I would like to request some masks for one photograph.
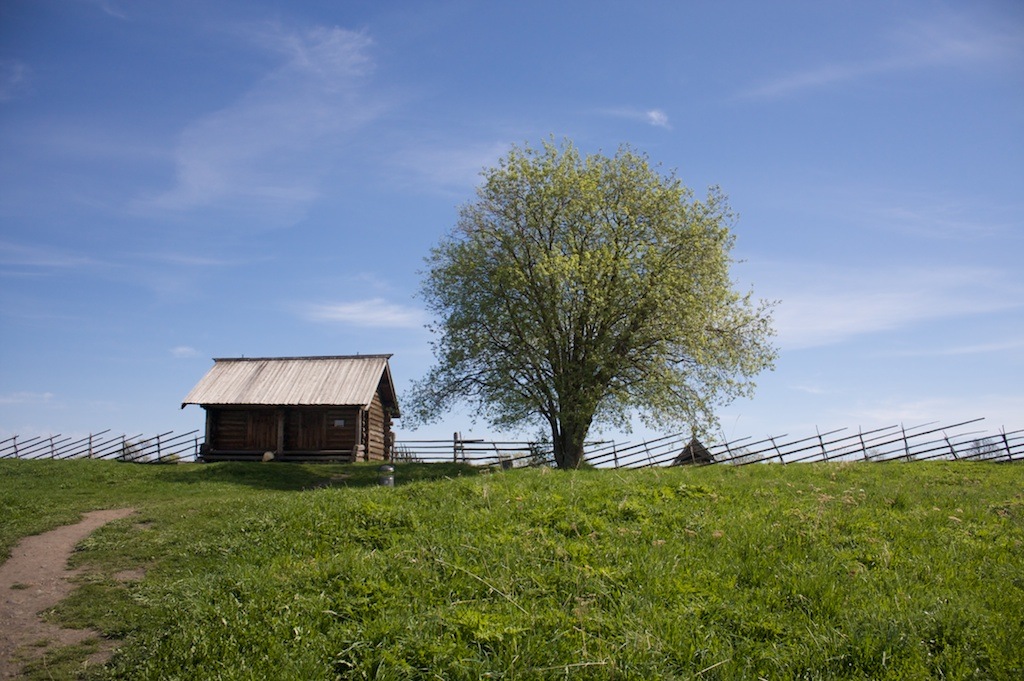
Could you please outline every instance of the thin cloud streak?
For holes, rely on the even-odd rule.
[[[32,71],[31,67],[19,60],[0,60],[0,102],[12,101],[25,92],[31,79]]]
[[[128,20],[128,16],[116,7],[113,3],[106,0],[87,0],[95,5],[104,13],[111,17],[122,20]]]
[[[374,298],[368,300],[306,306],[301,315],[306,319],[315,322],[337,323],[364,328],[421,328],[425,322],[425,315],[421,310],[392,303],[380,298]]]
[[[50,392],[44,392],[40,393],[32,392],[16,392],[4,395],[0,395],[0,404],[5,405],[36,404],[50,402],[55,395]]]
[[[464,198],[480,181],[481,174],[485,169],[493,166],[510,148],[512,142],[500,141],[469,143],[463,146],[410,146],[394,156],[390,163],[410,187]]]
[[[198,350],[190,346],[184,345],[179,345],[170,349],[170,353],[174,358],[183,359],[198,357],[200,353]]]
[[[927,321],[1001,311],[1021,307],[1022,293],[1006,285],[999,271],[967,268],[947,268],[939,270],[924,270],[823,272],[804,270],[805,279],[784,285],[788,290],[772,296],[782,301],[774,313],[780,346],[786,351],[839,344],[867,334],[893,331]]]
[[[1014,235],[1012,223],[1008,220],[977,218],[978,210],[970,211],[965,207],[941,203],[937,200],[927,205],[916,206],[900,205],[881,206],[868,213],[868,217],[882,225],[888,230],[901,232],[916,237],[934,240],[976,240],[980,237],[1010,237]]]
[[[800,385],[795,385],[791,386],[793,390],[807,394],[818,396],[830,393],[826,389],[816,385],[810,385],[802,384]]]
[[[951,357],[1013,352],[1024,350],[1024,340],[1011,340],[958,346],[936,349],[929,349],[892,353],[888,353],[887,356],[902,357]]]
[[[664,110],[658,108],[648,109],[626,108],[611,108],[598,111],[601,115],[644,123],[656,127],[660,127],[667,130],[672,130],[668,115]]]
[[[828,63],[772,79],[750,88],[738,94],[738,99],[778,99],[804,91],[840,84],[873,76],[910,71],[926,68],[966,65],[1004,58],[1008,55],[1021,52],[1021,30],[987,30],[965,24],[960,18],[952,17],[931,23],[908,27],[893,33],[892,40],[895,44],[892,55],[886,57],[853,61]]]
[[[169,265],[200,268],[205,267],[215,268],[228,267],[235,267],[270,260],[270,257],[255,258],[247,260],[239,259],[229,259],[180,253],[150,252],[131,253],[131,258],[164,263]]]
[[[4,266],[61,269],[97,265],[97,261],[89,257],[71,254],[57,250],[34,246],[0,241],[0,265]]]
[[[857,423],[865,428],[878,427],[903,423],[909,426],[927,423],[952,424],[972,418],[985,418],[976,426],[979,431],[994,431],[1001,427],[1018,427],[1019,415],[1024,412],[1024,398],[1018,395],[1005,395],[993,394],[969,397],[965,399],[940,397],[923,399],[889,400],[874,403],[870,406],[854,407],[843,415],[850,423]]]

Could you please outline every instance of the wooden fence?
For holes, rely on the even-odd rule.
[[[454,433],[452,440],[401,440],[396,442],[393,452],[393,460],[430,463],[437,462],[457,462],[508,468],[536,465],[543,465],[553,460],[550,446],[543,443],[526,441],[491,441],[480,439],[463,439],[460,433]]]
[[[716,464],[746,465],[758,463],[793,463],[843,461],[920,461],[944,459],[1008,462],[1024,460],[1024,430],[1008,432],[1003,428],[996,432],[972,429],[984,419],[980,418],[948,425],[928,424],[910,427],[895,425],[864,431],[850,432],[847,428],[817,433],[813,436],[792,438],[788,435],[779,435],[753,441],[749,438],[704,445],[711,460],[701,461],[699,465]],[[636,444],[621,446],[612,445],[588,451],[584,460],[599,467],[634,468],[677,465],[688,462],[683,452],[694,437],[690,434],[678,433]]]
[[[709,457],[697,461],[687,460],[684,451],[693,439],[693,434],[681,432],[635,443],[593,442],[585,446],[584,462],[592,466],[606,468],[636,468],[678,465],[684,463],[746,465],[757,463],[798,463],[859,460],[868,461],[982,460],[1008,462],[1024,460],[1024,430],[991,432],[975,428],[984,419],[980,418],[948,425],[928,424],[910,427],[900,424],[865,431],[841,429],[794,438],[784,434],[753,441],[749,437],[731,441],[726,440],[703,446]],[[427,462],[450,461],[508,468],[532,465],[552,465],[553,457],[550,444],[538,442],[498,442],[464,439],[456,432],[451,440],[400,441],[396,443],[394,460]]]
[[[169,463],[196,459],[203,439],[196,430],[178,435],[171,431],[151,436],[139,434],[133,436],[121,435],[111,436],[108,430],[75,439],[71,436],[55,435],[44,437],[39,436],[26,438],[15,436],[0,441],[0,458],[14,458],[30,460],[45,459],[106,459],[137,463]]]
[[[690,433],[677,433],[636,443],[590,442],[585,447],[584,462],[600,468],[637,468],[678,465],[683,463],[745,465],[760,463],[782,464],[837,461],[896,461],[963,460],[1002,462],[1024,462],[1024,430],[1008,431],[1003,427],[996,431],[980,429],[981,418],[947,425],[929,424],[907,427],[900,424],[864,431],[834,430],[805,437],[773,436],[754,441],[750,438],[704,444],[707,457],[694,461],[681,456],[694,438]],[[179,434],[168,432],[150,436],[110,435],[108,430],[78,438],[59,435],[24,438],[14,436],[0,441],[0,459],[106,459],[138,463],[165,463],[197,460],[204,439],[197,430]],[[451,440],[400,440],[394,445],[394,461],[437,462],[457,462],[505,468],[554,464],[550,443],[526,441],[497,441],[466,439],[456,432]]]

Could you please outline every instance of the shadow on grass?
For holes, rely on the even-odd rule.
[[[328,487],[365,487],[380,485],[380,462],[348,464],[316,464],[241,462],[223,462],[203,464],[180,464],[160,477],[165,481],[187,484],[232,484],[264,489],[286,491],[307,490]],[[482,469],[471,465],[451,463],[395,463],[393,477],[396,486],[417,482],[478,475]]]

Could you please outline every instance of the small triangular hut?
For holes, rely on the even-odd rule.
[[[683,449],[672,462],[671,466],[694,464],[709,464],[714,463],[714,457],[704,445],[693,435],[692,439]]]
[[[257,358],[220,358],[184,399],[181,405],[197,404],[206,410],[206,434],[200,457],[207,461],[275,459],[289,461],[346,461],[387,460],[391,458],[393,442],[391,427],[392,419],[400,416],[397,398],[388,362],[390,354],[375,355]]]

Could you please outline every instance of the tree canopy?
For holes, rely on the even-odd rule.
[[[430,251],[420,293],[435,320],[430,326],[436,363],[412,389],[411,409],[414,421],[433,422],[457,402],[467,402],[496,427],[518,427],[539,423],[550,429],[557,466],[578,468],[587,436],[594,424],[626,425],[635,412],[650,426],[665,427],[686,424],[702,431],[715,422],[714,407],[753,393],[753,376],[774,364],[770,306],[736,290],[730,277],[733,215],[721,190],[712,187],[701,201],[672,173],[664,174],[643,155],[624,145],[613,156],[581,154],[571,143],[545,143],[541,148],[513,147],[497,166],[484,171],[476,200],[462,207],[456,227]]]

